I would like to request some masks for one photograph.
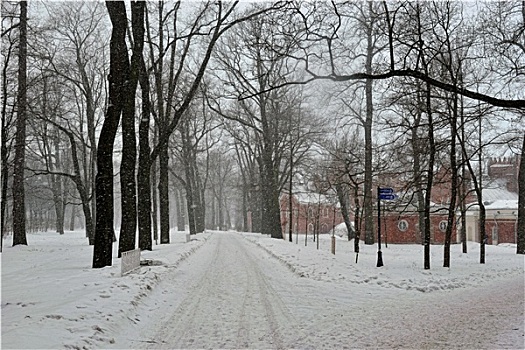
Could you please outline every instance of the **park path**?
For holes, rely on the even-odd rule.
[[[282,349],[287,348],[318,349],[371,348],[415,348],[419,349],[454,348],[469,349],[524,348],[523,312],[524,308],[524,282],[522,278],[505,280],[483,287],[458,289],[428,293],[384,288],[382,296],[377,299],[378,291],[370,292],[370,288],[382,288],[377,286],[330,283],[299,277],[269,254],[237,233],[223,232],[213,234],[207,242],[169,277],[158,286],[152,296],[153,300],[140,318],[149,320],[125,347],[161,349],[214,348]]]

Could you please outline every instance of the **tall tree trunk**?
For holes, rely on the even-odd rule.
[[[461,190],[460,198],[461,226],[461,232],[460,232],[462,247],[462,253],[467,254],[467,246],[466,223],[466,203],[468,194],[467,185],[467,179],[466,162],[468,162],[468,157],[464,147],[462,147],[461,158],[461,176],[462,178],[460,190]],[[461,124],[461,139],[460,141],[462,145],[466,142],[465,131],[465,121],[464,114],[463,97],[461,96],[460,122]]]
[[[517,254],[525,254],[525,134],[523,138],[523,143],[521,151],[518,182],[519,186],[518,215],[517,234]],[[525,5],[523,7],[525,10]]]
[[[66,128],[59,125],[58,123],[54,125],[67,135],[70,143],[73,169],[74,174],[71,178],[75,184],[81,200],[83,212],[85,220],[86,228],[86,236],[88,239],[90,245],[94,245],[94,227],[93,218],[90,205],[90,201],[87,188],[83,180],[81,175],[79,159],[78,158],[77,147],[74,134]]]
[[[456,205],[458,186],[457,152],[456,149],[457,125],[458,117],[458,97],[457,93],[454,93],[452,111],[450,118],[451,135],[450,140],[450,161],[451,183],[450,200],[448,212],[447,228],[445,233],[444,252],[444,258],[443,267],[450,267],[450,253],[451,237],[455,222]]]
[[[289,214],[288,219],[288,228],[289,242],[293,242],[292,232],[293,232],[292,224],[293,220],[293,203],[292,199],[293,187],[293,148],[294,147],[290,146],[290,160],[289,181],[289,201],[288,206],[289,204],[288,210]]]
[[[217,199],[218,216],[218,220],[219,230],[225,230],[225,216],[223,202],[223,196],[222,185],[218,185],[220,186],[219,193]]]
[[[51,179],[53,194],[53,198],[55,210],[55,218],[56,232],[60,234],[64,234],[64,221],[65,223],[64,214],[64,207],[63,186],[64,186],[62,177],[57,175],[51,175]],[[54,139],[54,164],[52,168],[57,171],[60,170],[61,161],[60,146],[60,142],[57,134]],[[53,160],[51,160],[52,165],[53,164]]]
[[[8,87],[8,82],[7,73],[11,56],[12,48],[11,44],[7,49],[4,58],[2,73],[2,85],[1,118],[1,134],[0,138],[1,146],[1,155],[0,159],[1,169],[1,189],[0,210],[1,214],[0,231],[0,253],[2,250],[4,233],[6,232],[7,216],[7,205],[8,179],[9,175],[7,138],[8,134],[7,115]]]
[[[142,92],[142,116],[139,125],[139,161],[137,178],[139,198],[138,199],[138,219],[139,241],[139,248],[142,250],[152,250],[152,222],[151,209],[152,205],[151,200],[151,182],[150,178],[151,172],[150,148],[149,141],[151,106],[149,95],[150,91],[149,82],[146,69],[143,58],[141,58],[140,84]]]
[[[477,195],[480,215],[479,218],[480,245],[480,264],[485,264],[485,246],[486,232],[485,228],[486,212],[485,206],[483,200],[483,165],[482,161],[483,159],[482,136],[482,119],[480,116],[479,123],[479,131],[478,135],[479,151],[479,156],[478,160],[479,166],[479,186],[475,186]],[[472,175],[473,173],[473,169],[469,169]]]
[[[87,131],[90,151],[88,159],[87,154],[88,147],[84,144],[84,154],[86,158],[85,166],[84,179],[85,188],[90,189],[91,196],[90,204],[91,208],[85,208],[83,203],[84,216],[88,211],[90,218],[89,227],[86,216],[86,233],[90,245],[94,245],[94,227],[92,217],[96,217],[96,211],[95,190],[96,186],[95,175],[97,162],[96,155],[97,154],[96,150],[97,146],[96,139],[96,115],[95,100],[92,87],[86,71],[86,63],[78,47],[76,52],[77,56],[77,67],[81,75],[82,83],[83,87],[82,92],[84,94],[86,107]]]
[[[168,143],[162,145],[160,150],[159,157],[159,180],[158,184],[159,200],[160,224],[160,244],[169,244],[170,242],[169,229],[170,231],[169,202],[169,183],[168,164],[169,160],[168,149]]]
[[[189,230],[191,236],[197,233],[197,218],[198,198],[194,176],[195,176],[193,169],[191,144],[189,138],[188,123],[184,120],[181,125],[182,154],[185,179],[184,183],[186,195],[186,205],[187,207]]]
[[[201,233],[205,231],[206,204],[205,201],[205,189],[202,183],[200,175],[198,171],[197,162],[195,156],[193,159],[194,164],[196,185],[195,187],[197,196],[198,195],[196,223],[196,229],[197,233]]]
[[[157,180],[157,161],[150,159],[151,164],[150,173],[150,183],[152,203],[152,218],[153,234],[153,238],[156,244],[158,244],[159,237],[158,218],[159,220],[158,209],[158,203]]]
[[[425,200],[424,215],[425,219],[424,224],[424,269],[430,269],[430,252],[431,230],[431,195],[433,184],[433,179],[435,159],[436,148],[434,136],[434,128],[431,101],[431,86],[428,82],[426,85],[426,109],[428,124],[429,158],[427,172],[427,179],[426,183]]]
[[[116,1],[107,1],[106,6],[113,26],[110,45],[109,102],[105,118],[99,138],[97,153],[96,198],[96,222],[93,261],[93,268],[100,268],[112,265],[112,246],[114,234],[114,218],[113,167],[113,152],[114,142],[123,106],[122,103],[125,98],[125,82],[128,76],[129,64],[125,38],[127,23],[126,10],[124,2]]]
[[[143,58],[142,54],[144,42],[144,14],[145,2],[141,1],[131,1],[131,15],[133,39],[134,42],[128,78],[125,87],[126,94],[123,102],[122,117],[122,157],[120,170],[121,190],[121,204],[122,214],[118,256],[120,257],[123,252],[135,249],[136,244],[137,218],[137,196],[136,191],[137,187],[135,170],[136,168],[137,156],[135,132],[135,99],[138,81],[143,69]],[[140,176],[144,176],[145,172],[143,170]]]
[[[242,194],[242,211],[243,219],[242,223],[243,223],[242,229],[245,233],[249,231],[248,216],[249,216],[248,212],[250,211],[251,214],[251,208],[249,208],[248,203],[248,192],[249,186],[246,182],[245,178],[243,173]]]
[[[436,151],[436,147],[434,135],[434,126],[431,100],[432,102],[432,95],[431,84],[427,81],[425,88],[425,111],[427,115],[428,127],[429,158],[428,163],[428,167],[426,173],[426,186],[424,202],[424,255],[424,269],[430,269],[430,251],[431,229],[431,196],[433,184],[434,168]],[[419,41],[419,51],[421,55],[421,61],[425,74],[429,75],[429,66],[425,58],[425,54],[423,48],[422,30],[421,21],[421,16],[419,4],[416,4],[418,26],[417,26]]]
[[[416,102],[418,107],[413,127],[411,131],[412,136],[411,141],[413,157],[413,179],[416,190],[416,194],[418,213],[419,238],[422,245],[424,243],[425,221],[425,203],[422,179],[422,165],[423,149],[422,144],[423,140],[419,136],[421,125],[422,116],[423,112],[420,107],[424,102],[421,95],[421,84],[417,82]]]
[[[283,238],[280,216],[279,189],[278,182],[278,171],[274,163],[274,137],[273,133],[270,129],[268,117],[266,108],[267,100],[266,96],[259,96],[259,104],[262,126],[262,135],[263,139],[262,152],[260,160],[260,172],[262,196],[262,208],[261,233],[269,235],[273,238],[279,239]],[[261,88],[264,86],[261,82]]]
[[[358,186],[355,186],[354,191],[354,199],[356,210],[355,208],[354,224],[355,230],[354,247],[354,251],[355,253],[359,253],[359,244],[361,231],[360,218],[361,213],[360,212],[359,190]]]
[[[272,153],[266,146],[263,155],[263,172],[261,175],[263,208],[262,206],[262,226],[261,228],[262,234],[270,235],[272,238],[281,239],[283,238],[280,217],[279,195],[277,181],[276,171],[273,164]]]
[[[366,112],[364,124],[365,144],[365,168],[364,191],[364,200],[365,232],[365,244],[371,245],[375,242],[374,227],[374,219],[372,191],[373,178],[372,167],[373,156],[372,153],[372,136],[373,114],[373,79],[365,79]],[[366,27],[367,35],[367,52],[365,68],[367,74],[372,74],[372,62],[374,53],[373,34],[372,24],[370,23]],[[369,14],[372,15],[373,2],[368,2]]]
[[[25,159],[27,104],[27,1],[20,1],[20,21],[19,30],[20,34],[19,41],[19,58],[17,106],[18,107],[16,124],[15,147],[14,169],[12,189],[13,195],[13,246],[20,245],[27,245],[25,221],[26,220],[25,203],[24,176]]]
[[[188,215],[188,221],[189,231],[190,235],[195,235],[196,233],[195,216],[195,209],[196,207],[194,203],[193,195],[193,191],[186,188],[186,204]]]

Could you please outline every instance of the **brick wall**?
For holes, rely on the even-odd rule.
[[[490,219],[486,221],[485,226],[487,237],[487,244],[515,243],[516,243],[515,235],[516,235],[516,220],[504,220],[506,219],[492,220]],[[497,233],[495,232],[497,229]]]
[[[292,196],[292,212],[291,223],[293,233],[305,234],[308,228],[308,233],[314,233],[315,226],[318,225],[319,233],[321,234],[330,233],[334,225],[336,226],[344,221],[339,208],[335,207],[335,213],[334,210],[334,205],[325,203],[300,203]],[[282,229],[285,234],[289,232],[288,222],[290,221],[288,195],[283,195],[280,200],[281,216],[281,223]]]
[[[418,214],[404,214],[388,213],[382,221],[381,229],[382,233],[382,240],[389,243],[408,244],[419,244],[423,243],[423,232],[420,231],[419,226]],[[431,243],[440,244],[444,243],[445,239],[445,232],[447,217],[448,216],[440,214],[431,216]],[[456,244],[457,240],[456,227],[453,227],[451,242]]]

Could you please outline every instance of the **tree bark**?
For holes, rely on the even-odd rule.
[[[373,159],[372,150],[372,136],[373,114],[373,80],[369,79],[365,79],[365,86],[366,112],[364,124],[363,123],[365,138],[365,168],[364,191],[364,200],[365,234],[365,244],[369,245],[374,244],[375,240],[374,229],[374,217],[372,191],[373,176],[372,169],[372,163]],[[368,23],[366,30],[367,34],[367,53],[365,67],[367,74],[372,74],[372,64],[374,48],[373,42],[372,23]],[[369,14],[372,15],[372,2],[368,2]]]
[[[160,244],[169,244],[170,242],[169,229],[170,231],[169,202],[169,183],[168,164],[169,160],[168,149],[168,145],[167,143],[160,146],[159,161],[159,179],[158,183],[159,203],[160,225]]]
[[[56,232],[60,234],[64,234],[64,228],[65,216],[63,190],[63,177],[52,174],[50,175],[51,180],[53,195],[53,199],[55,210],[55,220]],[[60,149],[60,142],[57,134],[54,138],[54,155],[50,155],[50,161],[52,169],[60,171],[61,158]],[[46,95],[46,92],[43,93]]]
[[[443,267],[450,267],[450,253],[451,237],[455,222],[456,204],[458,188],[458,179],[457,162],[456,145],[458,110],[458,95],[454,93],[452,111],[450,118],[451,135],[450,140],[450,166],[451,182],[450,201],[448,211],[448,215],[447,226],[445,234],[444,251],[444,258]]]
[[[139,160],[137,177],[138,191],[139,195],[137,208],[139,237],[139,248],[142,250],[152,250],[152,216],[151,211],[152,207],[151,190],[151,167],[149,137],[150,127],[151,104],[149,96],[150,92],[149,82],[146,69],[143,58],[141,58],[140,84],[142,92],[142,115],[139,125]]]
[[[517,254],[525,254],[525,134],[523,138],[523,143],[521,151],[518,182],[519,186],[518,215],[517,232]],[[525,4],[524,6],[524,19],[525,17]]]
[[[123,252],[135,249],[136,244],[137,218],[137,196],[136,191],[137,187],[135,170],[136,168],[137,156],[135,132],[135,99],[138,81],[143,69],[143,58],[142,54],[144,43],[144,14],[145,2],[141,1],[131,1],[131,15],[133,39],[133,47],[131,61],[128,71],[124,88],[125,92],[122,110],[122,157],[120,169],[121,195],[121,206],[122,214],[118,256],[120,257]]]
[[[27,94],[27,1],[20,1],[19,51],[19,58],[17,107],[18,107],[16,124],[15,147],[14,169],[12,189],[13,195],[13,246],[20,245],[27,245],[26,230],[25,192],[24,185],[25,152],[26,140]]]
[[[0,253],[2,250],[4,233],[6,232],[7,216],[7,205],[8,183],[9,174],[8,157],[8,125],[7,114],[8,92],[8,81],[7,74],[13,48],[12,42],[8,45],[7,50],[4,45],[4,59],[2,73],[2,86],[1,119],[1,134],[0,138],[1,146],[1,157],[0,161],[1,167],[1,195],[0,204],[1,208],[0,210],[1,214],[0,231]]]
[[[112,247],[114,232],[113,156],[114,142],[119,123],[125,97],[125,82],[128,75],[126,73],[129,68],[128,54],[125,39],[127,23],[126,10],[124,2],[116,1],[107,1],[106,6],[113,26],[110,45],[109,101],[105,119],[100,133],[97,151],[96,199],[96,223],[93,260],[93,268],[100,268],[112,265]]]

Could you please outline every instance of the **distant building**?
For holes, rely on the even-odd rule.
[[[511,192],[518,193],[518,179],[519,173],[520,157],[517,155],[512,157],[494,158],[490,158],[488,162],[487,167],[488,177],[491,179],[497,179],[504,182],[507,190]]]
[[[331,198],[325,195],[300,189],[295,192],[292,191],[292,212],[290,221],[289,198],[289,193],[283,193],[280,198],[281,218],[281,224],[284,236],[289,233],[289,225],[292,224],[292,232],[295,234],[313,234],[315,233],[324,234],[332,232],[334,227],[343,222],[343,218],[340,209],[340,207],[335,197]]]
[[[403,205],[402,207],[398,206],[393,207],[383,210],[382,221],[382,240],[387,243],[408,244],[422,244],[424,240],[422,229],[420,229],[419,220],[419,215],[416,207]],[[430,244],[440,244],[444,243],[448,217],[448,208],[432,203],[430,212],[431,212],[430,219],[431,225],[430,234]],[[451,241],[456,243],[456,227],[453,227]]]
[[[482,184],[482,196],[486,210],[485,232],[486,232],[486,244],[517,243],[518,176],[520,159],[518,155],[514,157],[492,158],[487,161],[487,175]],[[382,220],[382,239],[390,243],[422,243],[423,239],[419,224],[418,210],[414,204],[416,198],[412,198],[412,203],[385,202],[385,208]],[[436,175],[437,181],[432,191],[431,214],[431,243],[440,244],[444,242],[448,216],[448,206],[450,202],[450,184],[445,170],[441,169]],[[475,194],[472,190],[467,200],[466,227],[467,241],[480,242],[479,221],[479,209]],[[460,242],[460,215],[459,210],[456,214],[456,222],[453,227],[451,241]]]
[[[503,243],[517,243],[517,221],[518,217],[517,213],[518,203],[518,199],[514,200],[497,200],[485,205],[486,215],[485,223],[486,243],[495,245]],[[479,207],[476,205],[469,209],[466,216],[467,220],[466,226],[467,230],[467,240],[470,241],[480,242],[479,221]]]

